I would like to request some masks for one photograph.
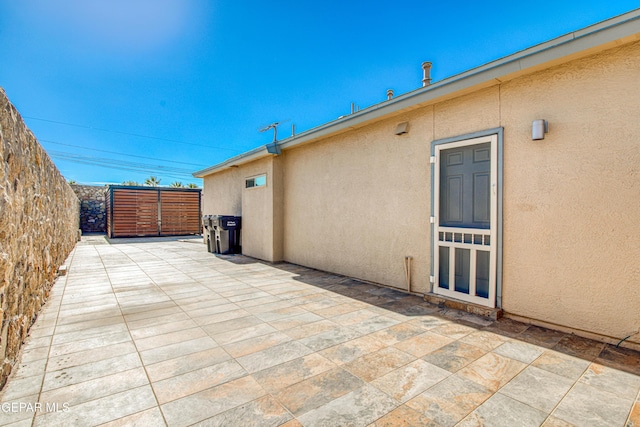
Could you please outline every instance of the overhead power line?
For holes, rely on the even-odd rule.
[[[95,163],[91,162],[87,162],[80,160],[70,160],[62,158],[61,160],[69,161],[74,163],[83,164],[104,168],[109,169],[129,171],[130,172],[143,173],[153,175],[161,175],[161,177],[165,177],[178,179],[193,178],[192,176],[188,177],[184,175],[160,173],[157,171],[141,169],[124,167],[116,166],[109,166]],[[53,158],[59,158],[56,156],[50,156]]]
[[[173,160],[162,159],[151,157],[136,155],[120,152],[111,151],[85,147],[71,144],[67,144],[45,139],[39,139],[39,141],[64,146],[83,149],[86,150],[106,153],[120,155],[128,157],[132,157],[144,159],[160,161],[178,164],[182,164],[195,166],[200,167],[206,167],[207,165],[203,164],[184,162],[177,161]]]
[[[62,125],[75,127],[99,131],[143,138],[164,141],[187,145],[193,146],[204,147],[211,149],[230,151],[239,153],[241,150],[222,147],[218,147],[206,145],[187,142],[171,139],[139,134],[115,130],[99,128],[83,125],[59,121],[28,116],[22,116],[23,118],[57,124]]]
[[[87,161],[91,161],[104,164],[122,165],[126,166],[135,167],[147,168],[179,173],[189,174],[193,171],[191,169],[160,165],[155,165],[132,162],[121,160],[88,156],[84,156],[72,153],[51,150],[47,153],[60,157],[66,157],[70,159],[75,159]]]
[[[74,163],[88,165],[97,167],[102,168],[114,170],[121,170],[130,172],[147,174],[156,176],[157,175],[163,178],[170,178],[183,180],[188,179],[193,179],[193,177],[188,177],[185,175],[160,173],[157,171],[124,167],[116,166],[110,166],[106,165],[96,164],[92,162],[87,162],[79,160],[75,160],[59,159],[60,160],[70,161]]]
[[[191,170],[183,168],[178,168],[160,165],[154,165],[111,159],[78,155],[71,153],[61,152],[52,150],[47,153],[53,158],[83,164],[92,165],[100,167],[114,169],[154,174],[176,178],[193,178]]]

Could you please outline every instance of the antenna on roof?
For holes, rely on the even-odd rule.
[[[274,136],[273,143],[277,142],[277,127],[281,124],[290,120],[284,120],[286,121],[274,122],[272,123],[259,130],[259,132],[265,132],[271,129],[275,130],[274,131]]]
[[[291,120],[288,119],[286,120],[272,123],[266,126],[259,130],[259,132],[265,132],[271,129],[275,130],[274,131],[274,137],[271,143],[266,145],[267,151],[272,154],[279,155],[281,154],[281,149],[277,142],[277,127],[282,124]],[[292,137],[294,131],[292,127]]]

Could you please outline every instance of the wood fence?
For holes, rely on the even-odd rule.
[[[107,209],[107,232],[109,237],[134,237],[157,236],[201,234],[201,189],[160,188],[121,186],[109,186],[106,199]]]

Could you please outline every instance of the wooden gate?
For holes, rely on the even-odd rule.
[[[201,189],[195,189],[151,188],[147,187],[116,186],[109,186],[106,199],[107,203],[107,232],[109,237],[135,237],[201,234],[200,209]]]
[[[160,234],[165,235],[199,234],[201,229],[200,208],[200,191],[196,192],[188,192],[168,191],[160,190]]]

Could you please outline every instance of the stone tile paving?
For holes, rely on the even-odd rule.
[[[288,264],[269,265],[243,256],[213,256],[198,239],[130,239],[108,242],[101,236],[87,236],[68,259],[69,275],[59,278],[22,351],[21,361],[2,393],[0,426],[128,426],[288,426],[640,426],[640,353],[508,319],[497,322],[430,305],[418,297],[344,277]]]

